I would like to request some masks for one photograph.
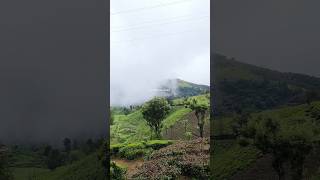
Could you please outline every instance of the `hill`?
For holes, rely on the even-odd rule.
[[[115,164],[112,163],[113,167],[111,172],[117,177],[132,177],[144,179],[167,179],[177,178],[198,177],[202,177],[203,171],[208,176],[209,148],[208,139],[204,142],[201,141],[197,118],[194,112],[187,105],[195,100],[199,104],[209,105],[210,94],[199,94],[201,95],[177,98],[177,95],[172,99],[168,98],[170,106],[170,111],[166,118],[162,121],[161,131],[162,139],[152,139],[151,133],[151,129],[148,125],[142,114],[141,106],[130,106],[130,109],[118,107],[111,109],[113,119],[111,127],[111,159]],[[210,132],[209,119],[208,114],[204,124],[204,137],[209,137]],[[186,88],[194,88],[202,89],[201,85],[190,84],[183,81],[178,81]],[[196,148],[200,145],[205,145],[206,149]],[[203,158],[196,158],[201,152]],[[157,171],[156,172],[149,174],[152,169]],[[169,153],[172,153],[172,157],[168,158]],[[180,155],[181,151],[185,153]],[[173,171],[166,171],[169,169]]]
[[[237,61],[233,58],[229,58],[223,55],[215,54],[214,57],[214,68],[213,70],[215,79],[216,95],[218,105],[217,105],[219,113],[226,113],[238,111],[252,111],[263,110],[278,107],[285,105],[295,105],[305,103],[309,98],[313,98],[313,100],[319,99],[320,89],[320,78],[300,74],[279,72],[244,63]]]
[[[151,136],[151,132],[150,128],[147,124],[142,115],[140,107],[131,109],[133,110],[127,114],[121,112],[120,108],[112,108],[113,118],[113,122],[111,126],[111,144],[126,143],[145,140],[149,140]],[[190,109],[185,107],[183,104],[194,99],[201,103],[209,104],[209,94],[202,94],[204,95],[193,96],[185,98],[177,98],[172,101],[171,109],[169,114],[163,121],[162,126],[163,124],[162,130],[164,137],[171,139],[175,139],[184,137],[185,129],[180,127],[181,131],[174,130],[176,126],[183,124],[187,124],[188,126],[187,130],[192,132],[193,137],[197,137],[198,129],[194,126],[197,126],[194,113]],[[206,131],[209,131],[209,119],[207,121]],[[174,131],[174,133],[170,132]]]
[[[258,179],[274,179],[278,176],[272,166],[272,157],[268,154],[264,154],[257,149],[254,145],[241,146],[238,139],[216,139],[214,143],[214,151],[211,156],[211,160],[214,164],[212,171],[215,179]],[[308,132],[318,131],[320,115],[320,102],[314,102],[312,103],[293,106],[289,106],[278,108],[271,110],[267,110],[256,113],[252,113],[250,120],[259,119],[259,117],[263,117],[276,119],[283,135],[285,136],[293,132],[295,133],[308,134]],[[320,176],[318,171],[320,166],[319,147],[316,146],[312,148],[312,152],[306,157],[304,167],[304,175],[305,179],[318,179]],[[219,126],[214,126],[214,131],[217,132],[224,128],[224,133],[228,133],[232,132],[232,118],[228,117],[221,117]],[[288,176],[291,172],[290,168],[286,168],[287,174]],[[320,137],[311,137],[315,139]]]
[[[160,85],[159,89],[160,89],[159,93],[160,95],[169,97],[174,98],[186,97],[195,96],[206,93],[209,93],[210,89],[209,86],[205,85],[202,85],[189,82],[179,79],[169,79]]]

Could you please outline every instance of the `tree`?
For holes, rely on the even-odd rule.
[[[272,165],[277,173],[280,180],[285,179],[285,163],[289,163],[291,170],[291,179],[296,180],[303,179],[303,170],[304,162],[306,158],[311,151],[313,142],[315,137],[313,126],[311,123],[306,121],[304,124],[298,123],[293,125],[289,128],[281,128],[280,124],[275,120],[271,118],[263,118],[259,117],[261,118],[255,120],[247,130],[247,135],[251,135],[254,141],[254,145],[261,151],[265,154],[270,154],[273,156],[273,160]]]
[[[203,133],[205,121],[206,114],[209,107],[207,106],[209,105],[203,104],[199,104],[196,99],[193,99],[192,103],[188,107],[194,111],[198,121],[198,125],[199,129],[200,137],[203,137]]]
[[[58,149],[53,149],[49,155],[47,159],[47,167],[52,170],[53,170],[58,167],[62,165],[63,163],[63,157]]]
[[[110,112],[110,125],[113,125],[114,121],[114,114],[111,110]]]
[[[75,150],[79,149],[79,145],[77,140],[75,139],[74,138],[72,145],[73,150]]]
[[[63,141],[64,146],[65,150],[65,152],[70,153],[71,149],[71,140],[69,138],[65,138]]]
[[[52,150],[52,147],[50,145],[46,145],[44,151],[43,155],[47,157],[48,157]]]
[[[248,120],[249,122],[250,115],[249,113],[241,112],[240,110],[239,114],[237,114],[233,120],[234,121],[232,125],[233,134],[237,137],[241,134],[241,130],[242,132],[246,127],[247,129]]]
[[[149,101],[143,106],[142,110],[142,114],[147,123],[156,136],[156,138],[160,138],[161,136],[162,121],[163,121],[168,114],[170,109],[170,107],[166,99],[157,97]]]
[[[12,174],[9,168],[9,164],[8,159],[7,151],[6,147],[0,144],[0,179],[3,180],[12,180],[13,178]]]
[[[95,148],[95,146],[94,141],[90,138],[86,141],[84,151],[86,154],[90,154],[90,153],[94,152]]]
[[[318,95],[316,91],[307,91],[305,94],[306,98],[305,96],[306,100],[306,103],[310,105],[312,101],[315,101],[313,100],[317,99]]]

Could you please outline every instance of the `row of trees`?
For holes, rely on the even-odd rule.
[[[91,140],[93,139],[89,139],[84,143],[79,143],[75,140],[72,142],[69,138],[65,138],[63,141],[63,147],[65,147],[61,150],[62,149],[53,148],[53,147],[49,145],[45,146],[44,151],[43,149],[43,154],[46,158],[46,164],[48,168],[53,170],[54,169],[58,167],[66,164],[71,163],[80,159],[86,155],[90,154],[94,152],[99,148],[100,148],[103,142],[103,139],[99,139],[95,141]]]

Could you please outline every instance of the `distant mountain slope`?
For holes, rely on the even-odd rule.
[[[300,104],[306,102],[307,94],[313,94],[313,99],[319,99],[320,85],[320,78],[294,73],[284,73],[239,62],[232,58],[217,54],[214,54],[214,69],[215,83],[217,96],[218,110],[220,113],[236,111],[240,109],[251,110],[260,110],[272,108],[279,106],[291,104]]]
[[[170,79],[166,81],[160,86],[160,94],[164,96],[173,97],[175,98],[184,97],[196,96],[201,94],[208,93],[210,89],[209,86],[205,85],[201,85],[189,82],[179,79]]]

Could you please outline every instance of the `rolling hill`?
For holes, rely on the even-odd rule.
[[[229,58],[223,55],[215,54],[214,57],[214,72],[215,90],[217,101],[218,112],[221,114],[225,113],[236,112],[240,110],[251,111],[263,110],[278,107],[285,105],[295,105],[307,102],[308,98],[319,99],[320,89],[320,78],[294,73],[285,73],[267,69],[237,61],[233,58]]]
[[[195,96],[206,93],[209,93],[210,89],[209,86],[205,85],[202,85],[189,82],[179,79],[169,79],[160,85],[159,89],[160,89],[159,93],[160,95],[169,97],[174,98],[186,97]]]
[[[236,139],[227,139],[223,140],[215,140],[215,150],[211,156],[211,161],[215,164],[212,168],[213,178],[218,180],[227,179],[258,179],[273,179],[277,178],[276,173],[272,166],[272,157],[268,154],[262,154],[254,145],[245,146],[241,146]],[[320,101],[316,101],[309,104],[304,104],[293,106],[289,106],[267,110],[256,113],[252,113],[251,116],[254,119],[261,116],[277,119],[284,134],[294,131],[305,132],[312,131],[319,126],[318,121],[320,118]],[[320,158],[318,154],[319,149],[316,148],[314,153],[310,153],[305,160],[305,170],[307,179],[318,179],[320,176],[318,170],[320,166]],[[220,119],[222,123],[221,125],[225,131],[227,133],[232,131],[230,119],[229,117],[224,117]],[[218,126],[213,128],[217,131]],[[286,170],[290,172],[290,168]]]

